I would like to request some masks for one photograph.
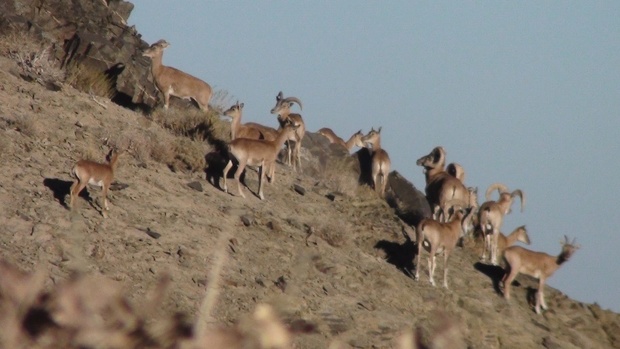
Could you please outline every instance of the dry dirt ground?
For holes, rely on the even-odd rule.
[[[217,292],[208,327],[231,327],[246,320],[259,304],[270,304],[285,324],[294,330],[293,346],[300,348],[396,348],[398,336],[418,326],[425,341],[451,330],[454,347],[435,343],[435,347],[506,348],[620,348],[620,316],[597,306],[574,301],[549,286],[545,291],[550,309],[538,316],[529,304],[537,284],[534,280],[520,275],[510,303],[505,302],[494,286],[502,271],[478,263],[472,244],[456,250],[450,262],[450,290],[429,285],[426,262],[422,263],[421,281],[415,281],[395,265],[407,265],[414,255],[414,244],[403,236],[401,222],[390,207],[364,187],[330,201],[325,195],[334,190],[320,178],[295,173],[278,163],[275,182],[266,186],[264,202],[246,189],[247,199],[229,195],[207,181],[204,172],[175,171],[143,154],[126,153],[121,156],[115,179],[128,187],[110,192],[110,217],[104,220],[98,209],[100,190],[91,187],[78,201],[78,209],[70,213],[64,202],[72,180],[69,169],[84,155],[102,161],[106,152],[105,137],[118,142],[161,135],[164,146],[174,137],[143,115],[67,87],[55,93],[37,83],[22,80],[14,60],[0,56],[0,249],[2,259],[25,272],[42,271],[42,289],[52,290],[66,284],[72,274],[100,275],[121,288],[133,307],[144,303],[162,275],[170,275],[170,285],[160,301],[155,304],[146,322],[154,324],[172,314],[184,313],[189,324],[194,322],[208,287],[217,283]],[[29,333],[30,346],[55,347],[37,331]],[[257,188],[256,173],[248,170],[247,183],[252,192]],[[210,273],[219,258],[225,258],[219,276]],[[440,262],[435,276],[441,285],[443,268]],[[188,187],[189,182],[200,182],[203,192]],[[293,188],[298,184],[306,190],[303,196]],[[115,347],[100,343],[96,348]]]

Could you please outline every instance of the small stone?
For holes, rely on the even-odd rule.
[[[306,189],[300,185],[296,184],[294,184],[293,187],[294,190],[301,195],[305,195],[306,191]]]
[[[270,221],[267,223],[267,227],[273,231],[276,232],[280,232],[282,229],[280,223],[276,221]]]
[[[199,192],[203,192],[204,191],[202,186],[200,182],[196,181],[194,181],[187,184],[190,188]]]
[[[247,226],[251,226],[254,222],[254,218],[247,215],[242,215],[240,218],[244,225]]]
[[[158,239],[161,237],[161,234],[158,233],[154,231],[149,228],[147,228],[146,232],[151,238]]]

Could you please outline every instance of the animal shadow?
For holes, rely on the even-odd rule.
[[[475,269],[481,272],[490,278],[493,284],[494,290],[499,294],[503,294],[500,288],[500,282],[503,278],[505,273],[503,268],[499,266],[490,265],[478,262],[473,265]]]
[[[67,209],[69,209],[67,202],[65,202],[65,197],[70,193],[70,189],[73,182],[60,179],[56,178],[44,178],[43,184],[52,191],[55,200],[57,200],[61,205]],[[89,201],[93,200],[92,199],[87,191],[83,190],[79,196]]]
[[[374,184],[372,176],[372,155],[371,151],[367,148],[362,148],[353,155],[357,157],[359,162],[360,174],[358,180],[358,184],[363,185],[368,185],[372,187]]]
[[[228,154],[226,150],[222,151],[215,150],[205,155],[205,161],[207,165],[205,169],[206,180],[210,183],[215,187],[223,190],[220,184],[220,180],[222,179],[225,166],[226,166],[231,155]],[[233,161],[233,165],[228,173],[227,178],[234,178],[234,174],[238,167],[238,163],[235,161]],[[241,174],[240,179],[241,183],[245,185],[245,171]]]
[[[401,244],[393,241],[381,240],[376,243],[374,247],[375,248],[383,250],[387,256],[386,261],[395,266],[407,276],[412,277],[414,268],[413,260],[418,252],[417,244],[416,244],[407,236],[405,236],[406,240],[405,242]]]

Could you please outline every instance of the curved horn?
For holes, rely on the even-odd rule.
[[[521,203],[521,211],[522,213],[524,208],[525,202],[525,197],[523,193],[520,189],[515,189],[511,194],[511,198],[513,198],[518,195],[520,197]]]
[[[508,187],[501,183],[492,183],[488,188],[485,194],[485,197],[488,202],[490,200],[490,196],[493,191],[497,189],[500,194],[504,192],[508,192]]]
[[[445,164],[445,159],[446,153],[443,147],[439,146],[433,149],[431,153],[433,156],[434,163],[439,164],[442,168]]]
[[[282,103],[289,102],[293,102],[297,103],[300,107],[300,109],[303,109],[302,104],[302,103],[298,98],[294,97],[288,97],[284,99],[283,98]]]

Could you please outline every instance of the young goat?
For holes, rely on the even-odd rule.
[[[238,190],[239,195],[245,198],[241,186],[239,178],[241,174],[247,165],[254,166],[259,166],[259,186],[258,195],[261,200],[264,200],[263,189],[263,185],[265,174],[265,170],[269,169],[269,178],[273,178],[275,170],[275,161],[278,153],[284,142],[295,134],[299,126],[288,123],[279,131],[278,137],[273,141],[242,138],[238,138],[232,141],[229,145],[229,154],[233,156],[238,162],[238,168],[234,175],[235,180],[237,180]],[[227,184],[227,175],[233,164],[233,159],[230,158],[223,172],[224,182],[223,190],[228,193]]]
[[[490,260],[493,265],[497,265],[497,249],[499,232],[505,215],[511,212],[511,206],[515,196],[519,196],[521,201],[521,212],[523,211],[525,203],[525,197],[522,191],[518,189],[511,193],[506,186],[500,183],[493,183],[487,190],[485,196],[486,200],[490,200],[490,195],[496,188],[499,192],[499,199],[496,201],[487,201],[481,205],[478,214],[478,220],[483,235],[485,239],[485,243],[481,257],[482,261],[486,259],[487,251],[490,251]]]
[[[120,153],[117,149],[112,148],[106,157],[107,163],[100,163],[88,160],[79,160],[73,167],[71,172],[75,180],[70,189],[70,199],[69,208],[73,210],[75,201],[79,194],[88,184],[102,187],[102,192],[103,206],[101,212],[104,218],[107,218],[107,212],[109,209],[107,198],[107,194],[111,183],[114,177],[114,173]]]
[[[506,263],[505,275],[503,279],[504,289],[504,297],[510,301],[511,283],[519,273],[525,274],[533,277],[539,279],[539,285],[536,295],[535,312],[540,315],[540,308],[546,311],[547,307],[544,297],[544,286],[546,281],[563,263],[567,262],[575,251],[580,248],[575,239],[571,242],[565,235],[565,241],[561,241],[562,247],[561,253],[557,256],[552,256],[542,252],[534,252],[519,246],[508,247],[504,252],[504,259]]]
[[[387,178],[389,174],[391,166],[391,161],[388,154],[381,146],[381,126],[376,130],[372,128],[369,133],[362,138],[363,143],[372,147],[371,154],[373,186],[373,189],[378,190],[381,197],[385,196],[384,195],[387,182]],[[378,182],[379,178],[381,179],[381,183]]]
[[[242,124],[241,121],[244,104],[238,102],[222,113],[232,119],[231,124],[231,140],[238,138],[260,139],[271,140],[275,140],[278,133],[275,129],[254,123],[250,123]]]
[[[278,121],[280,124],[280,128],[283,128],[285,124],[290,123],[297,126],[296,132],[287,139],[287,164],[293,166],[293,169],[297,169],[301,173],[301,161],[300,157],[302,140],[305,134],[305,124],[300,114],[292,113],[290,109],[294,103],[297,103],[302,110],[302,103],[297,97],[291,97],[283,98],[283,93],[280,91],[276,98],[276,105],[271,110],[271,114],[278,115]],[[295,143],[293,154],[291,148],[290,141],[294,141]],[[293,163],[291,159],[292,155],[295,159]]]
[[[164,66],[162,62],[163,51],[170,45],[166,40],[159,40],[143,52],[143,56],[152,58],[151,70],[157,87],[164,96],[164,108],[168,110],[169,104],[169,99],[171,95],[184,99],[193,99],[198,105],[201,110],[207,111],[209,102],[212,95],[212,89],[210,85],[203,81],[191,75],[172,67]]]
[[[433,277],[436,265],[436,255],[443,252],[444,256],[444,278],[443,287],[448,288],[447,276],[448,272],[447,262],[451,253],[457,245],[458,241],[462,236],[468,221],[471,217],[471,209],[464,210],[458,210],[453,216],[451,221],[447,223],[441,223],[435,220],[428,218],[423,219],[418,225],[416,229],[416,242],[418,246],[418,253],[417,257],[415,279],[418,280],[419,276],[421,256],[423,246],[429,253],[428,261],[429,267],[429,275],[430,283],[435,287],[435,282]],[[426,242],[428,245],[424,246]]]

